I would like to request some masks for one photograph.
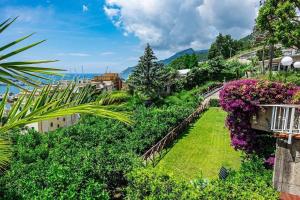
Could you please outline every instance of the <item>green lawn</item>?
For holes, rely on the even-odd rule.
[[[204,178],[217,178],[219,170],[222,165],[228,168],[238,169],[240,165],[240,152],[235,151],[230,145],[230,141],[229,132],[224,124],[226,113],[219,108],[211,108],[206,112],[205,112],[201,118],[192,126],[187,131],[170,150],[157,165],[156,169],[171,173],[176,177],[183,179],[190,180],[194,179],[200,176]]]

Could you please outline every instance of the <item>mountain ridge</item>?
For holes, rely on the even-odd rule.
[[[207,49],[203,50],[194,50],[193,48],[190,48],[183,50],[176,53],[168,58],[161,60],[157,61],[160,63],[164,63],[162,64],[166,65],[170,63],[174,60],[184,55],[192,55],[190,54],[203,55],[205,57],[206,54],[207,56],[208,51]],[[132,66],[134,67],[129,67],[124,70],[120,73],[120,75],[123,79],[127,79],[132,72],[136,66]]]

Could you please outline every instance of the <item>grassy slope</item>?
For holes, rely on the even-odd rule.
[[[229,133],[224,124],[226,113],[219,108],[210,108],[182,137],[169,151],[156,167],[158,170],[162,170],[171,173],[176,177],[190,180],[202,175],[205,178],[214,178],[218,176],[218,173],[221,166],[229,167],[233,169],[238,169],[240,165],[240,153],[234,150],[230,145]]]

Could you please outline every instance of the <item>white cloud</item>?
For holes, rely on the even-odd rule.
[[[61,56],[68,56],[83,57],[87,57],[92,55],[85,53],[75,52],[73,53],[59,53],[56,55]]]
[[[116,53],[112,52],[104,52],[100,53],[101,56],[114,55]]]
[[[179,50],[189,47],[198,48],[207,48],[219,32],[227,34],[231,34],[235,37],[240,37],[250,33],[253,27],[255,18],[257,11],[256,0],[192,0],[149,0],[145,1],[135,0],[106,0],[104,10],[106,14],[116,26],[121,28],[125,35],[132,34],[139,38],[143,45],[148,42],[158,50],[173,52]]]
[[[83,12],[87,12],[89,9],[87,5],[83,5],[82,8]]]

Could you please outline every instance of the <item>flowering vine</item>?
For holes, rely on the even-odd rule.
[[[242,79],[244,80],[233,81],[226,84],[220,93],[220,105],[228,114],[226,121],[226,124],[230,131],[231,139],[231,143],[234,148],[238,150],[242,150],[249,154],[254,153],[264,156],[267,162],[271,164],[272,159],[271,154],[274,153],[275,141],[271,136],[271,134],[267,134],[264,132],[252,129],[250,121],[251,117],[259,112],[259,104],[284,104],[291,103],[294,95],[299,89],[296,85],[279,83],[277,82],[263,81],[252,79]],[[272,149],[266,148],[272,145]]]

